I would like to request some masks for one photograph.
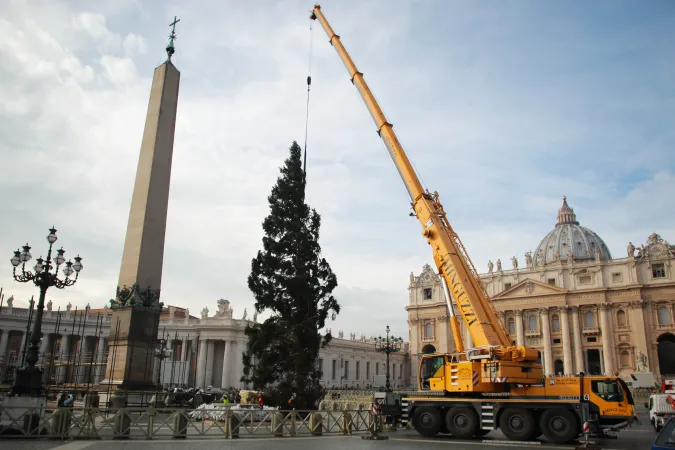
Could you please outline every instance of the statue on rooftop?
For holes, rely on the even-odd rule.
[[[627,254],[629,258],[634,258],[635,256],[635,246],[631,243],[633,242],[629,242],[627,248]]]

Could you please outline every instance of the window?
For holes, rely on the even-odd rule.
[[[511,288],[512,287],[512,283],[504,283],[504,289],[507,290]]]
[[[433,339],[433,326],[431,322],[427,322],[425,325],[424,332],[424,338],[427,339]]]
[[[560,319],[559,315],[555,314],[552,317],[552,330],[555,331],[560,331]]]
[[[376,362],[375,375],[379,375],[379,365],[381,364],[377,363]]]
[[[320,358],[318,360],[318,369],[323,372],[323,360],[324,359]]]
[[[623,392],[619,384],[616,380],[591,380],[591,388],[592,392],[607,402],[622,402],[624,398]]]
[[[370,378],[370,362],[366,362],[366,379],[369,380]]]
[[[356,380],[360,380],[360,362],[358,361],[356,361],[356,367],[355,365],[356,371]]]
[[[620,359],[621,367],[625,368],[630,367],[630,355],[629,351],[625,350],[623,351],[622,351],[620,355]]]
[[[595,317],[593,312],[591,311],[587,311],[584,316],[584,328],[586,328],[590,329],[595,328]]]
[[[621,283],[622,281],[622,274],[619,272],[615,273],[612,273],[612,282],[615,283]]]
[[[430,387],[429,379],[433,377],[444,364],[444,356],[436,356],[434,357],[425,358],[422,363],[422,369],[421,373],[422,383],[422,389],[429,389]]]
[[[561,343],[561,339],[559,338],[555,338],[554,340],[553,338],[553,343],[555,344],[559,344]]]
[[[587,340],[588,343],[595,343],[597,342],[597,338],[595,337],[588,337]]]
[[[627,325],[626,317],[626,313],[622,310],[617,311],[617,324],[619,328],[625,328]]]
[[[400,365],[399,368],[400,368],[399,373],[399,378],[403,378],[403,365]]]
[[[592,283],[592,279],[590,275],[583,275],[579,276],[579,284],[583,284],[582,285],[586,284],[590,284]]]
[[[509,334],[511,334],[515,333],[515,321],[513,317],[510,317],[507,322],[507,326]]]
[[[335,380],[336,378],[337,366],[337,362],[336,360],[332,360],[332,380]]]
[[[667,325],[671,323],[670,312],[668,308],[664,306],[662,306],[658,308],[658,321],[659,325]]]
[[[549,285],[553,285],[554,286],[556,285],[556,281],[555,278],[549,278],[547,281]]]
[[[537,329],[537,318],[535,315],[531,315],[528,319],[528,331],[536,331]]]
[[[344,379],[347,380],[349,379],[349,361],[345,361],[344,364]]]
[[[424,288],[423,291],[423,299],[426,300],[431,300],[432,298],[432,288]]]
[[[396,368],[396,364],[394,364],[396,363],[392,364],[392,378],[394,378],[395,380]]]
[[[652,267],[652,274],[653,278],[664,278],[666,277],[665,272],[665,266],[662,262],[657,264],[653,264]]]

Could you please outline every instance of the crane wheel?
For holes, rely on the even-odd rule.
[[[560,408],[558,409],[551,409],[545,410],[541,416],[540,425],[544,435],[548,440],[556,444],[566,444],[571,442],[580,434],[580,425],[578,419],[570,410]]]
[[[442,424],[441,412],[438,407],[422,406],[415,409],[412,415],[412,422],[413,426],[418,433],[423,436],[429,438],[436,436],[440,432]]]
[[[473,437],[479,431],[479,419],[475,410],[471,407],[452,407],[447,412],[445,418],[445,425],[453,437],[465,439]]]
[[[531,412],[527,409],[515,408],[508,408],[500,414],[499,425],[502,432],[508,439],[515,441],[528,441],[533,439],[537,431],[536,422]]]

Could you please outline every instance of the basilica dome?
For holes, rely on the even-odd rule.
[[[561,260],[570,261],[572,255],[574,260],[588,261],[597,259],[602,260],[612,260],[611,254],[604,241],[593,231],[580,225],[573,210],[568,205],[565,197],[563,197],[563,204],[558,213],[556,227],[542,239],[532,257],[535,266],[541,266]]]

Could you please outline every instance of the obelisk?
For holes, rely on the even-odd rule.
[[[108,341],[109,347],[105,378],[100,385],[112,385],[114,389],[134,392],[154,390],[156,382],[153,378],[159,321],[162,305],[159,301],[161,283],[173,148],[180,74],[171,61],[174,52],[175,26],[178,20],[174,19],[167,51],[167,60],[155,69],[138,163],[116,295],[115,299],[110,301],[113,311],[111,329]],[[138,402],[144,403],[144,395],[136,395]]]

